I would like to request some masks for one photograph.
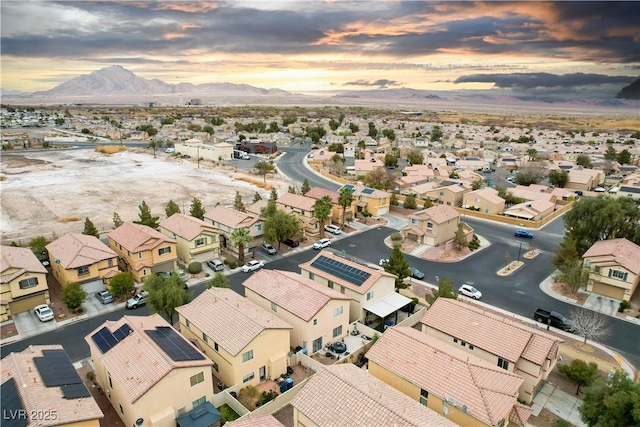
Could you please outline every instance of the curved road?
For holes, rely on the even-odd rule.
[[[309,147],[305,146],[292,146],[281,149],[285,154],[278,159],[276,163],[281,172],[299,185],[300,185],[307,179],[311,187],[317,186],[336,191],[342,186],[330,180],[320,176],[309,170],[304,164],[305,156],[310,152]]]

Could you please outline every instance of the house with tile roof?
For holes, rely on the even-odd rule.
[[[348,206],[345,212],[343,208],[339,203],[339,192],[330,190],[320,187],[312,187],[304,196],[312,198],[316,200],[320,199],[325,196],[329,196],[331,199],[333,204],[332,211],[331,222],[337,224],[343,224],[343,210],[344,212],[344,223],[353,220],[357,211],[357,201],[355,197],[350,206]]]
[[[290,349],[290,337],[292,326],[278,317],[270,310],[268,311],[230,289],[220,288],[212,288],[206,290],[191,302],[175,309],[179,315],[180,330],[185,337],[195,341],[213,363],[214,372],[227,386],[236,385],[243,387],[250,385],[254,386],[266,380],[273,380],[286,372],[288,364],[288,353]]]
[[[460,223],[460,214],[454,209],[447,205],[437,205],[408,215],[409,223],[400,231],[403,238],[415,241],[420,244],[435,246],[445,243],[453,239]]]
[[[494,366],[515,374],[524,379],[518,391],[520,400],[529,403],[556,365],[559,354],[559,347],[563,340],[533,327],[528,326],[507,317],[493,313],[469,303],[455,300],[438,298],[420,321],[422,332],[430,337],[458,347],[462,351],[479,358]]]
[[[231,421],[224,424],[228,427],[286,427],[272,415],[262,415],[254,417],[250,415],[241,418],[235,421]]]
[[[319,222],[314,215],[314,205],[316,201],[315,199],[302,195],[290,193],[285,193],[276,199],[276,206],[280,209],[292,214],[296,215],[299,220],[304,233],[315,236],[319,234],[320,228]]]
[[[479,211],[479,212],[496,215],[504,211],[505,204],[505,200],[498,195],[498,191],[493,188],[485,187],[464,194],[463,198],[462,207],[468,209],[474,209]]]
[[[517,408],[524,412],[526,407],[531,415],[531,409],[517,402],[519,388],[523,382],[523,378],[511,372],[506,371],[462,350],[454,345],[439,340],[410,327],[389,327],[367,353],[369,373],[416,401],[446,418],[457,425],[466,426],[499,426],[508,425],[512,414]],[[515,424],[522,426],[528,417],[520,424]]]
[[[84,337],[89,347],[97,382],[124,423],[129,426],[141,425],[135,421],[142,417],[143,425],[176,425],[176,418],[194,411],[210,409],[213,396],[212,362],[190,342],[182,336],[158,314],[148,316],[124,316],[116,321],[106,321]]]
[[[364,322],[378,318],[384,318],[394,315],[399,310],[410,304],[411,300],[395,292],[395,276],[379,268],[373,268],[336,252],[329,250],[323,250],[307,263],[300,264],[301,275],[323,286],[334,290],[350,298],[349,313],[349,323],[357,320]]]
[[[263,222],[259,215],[239,211],[230,207],[220,206],[216,206],[204,214],[204,221],[212,224],[219,234],[220,240],[220,249],[229,251],[237,256],[239,252],[238,247],[231,241],[230,237],[236,229],[247,228],[253,239],[244,246],[245,254],[253,251],[263,243]]]
[[[81,283],[96,280],[101,280],[105,283],[118,272],[118,254],[96,237],[77,233],[68,233],[46,245],[49,256],[49,260],[53,275],[62,286],[72,282]]]
[[[534,221],[543,219],[554,212],[556,204],[553,202],[541,199],[539,200],[534,200],[528,201],[514,205],[504,210],[503,214],[508,217],[525,219]]]
[[[2,399],[2,426],[68,426],[99,427],[104,414],[82,381],[61,345],[31,345],[21,352],[10,353],[2,359],[1,383]],[[54,380],[64,373],[63,385]],[[36,414],[41,415],[36,419],[32,416]]]
[[[350,297],[321,285],[297,273],[277,270],[259,270],[243,282],[246,298],[293,326],[291,333],[291,347],[301,347],[307,349],[308,354],[318,351],[328,344],[339,341],[348,333]]]
[[[462,205],[464,195],[472,190],[471,186],[468,182],[459,181],[445,180],[440,182],[437,186],[430,190],[425,192],[422,197],[424,199],[429,198],[435,203],[441,205],[445,205],[454,207],[458,207]]]
[[[522,199],[526,201],[533,201],[542,200],[551,202],[555,203],[558,198],[554,195],[549,187],[540,185],[533,184],[528,186],[518,185],[512,188],[508,188],[506,191],[515,197]]]
[[[131,272],[135,281],[142,282],[144,278],[158,272],[169,272],[177,268],[177,247],[176,240],[170,238],[148,226],[130,223],[124,223],[108,234],[109,247],[118,254],[118,262],[120,270]]]
[[[584,169],[573,169],[569,170],[569,179],[564,188],[587,191],[595,187],[603,184],[605,180],[605,174],[602,170],[582,168]]]
[[[372,375],[352,364],[338,364],[325,367],[312,376],[308,382],[292,401],[294,426],[323,427],[348,426],[352,427],[389,426],[416,427],[455,427],[455,423],[407,396]]]
[[[187,264],[196,261],[202,263],[212,259],[216,259],[220,257],[220,241],[218,231],[212,224],[191,216],[177,213],[159,223],[159,229],[161,233],[175,240],[177,248],[177,257]]]
[[[0,322],[4,322],[10,319],[13,315],[34,309],[37,305],[50,303],[48,286],[46,276],[47,270],[29,248],[22,248],[3,245],[0,249]]]
[[[346,188],[351,191],[356,201],[356,208],[357,212],[361,212],[366,211],[370,213],[374,216],[380,216],[388,213],[390,208],[390,194],[385,191],[379,190],[358,185],[346,184],[341,188]]]
[[[587,285],[587,291],[592,292],[615,299],[629,301],[640,283],[640,246],[624,238],[602,240],[593,244],[583,256],[584,266],[589,269],[589,279]]]

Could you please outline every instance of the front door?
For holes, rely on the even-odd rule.
[[[262,382],[266,380],[266,370],[265,366],[263,366],[259,368],[259,372],[260,382]]]
[[[315,353],[321,350],[322,348],[322,337],[319,337],[319,338],[313,341],[313,347],[312,352]]]

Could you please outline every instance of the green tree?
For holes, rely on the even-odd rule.
[[[432,128],[431,133],[431,142],[435,142],[440,141],[443,135],[443,133],[440,127],[441,126],[436,125]]]
[[[418,150],[413,149],[408,153],[407,158],[410,164],[413,165],[419,165],[423,164],[424,160],[424,157],[422,153]]]
[[[190,210],[190,215],[195,218],[197,218],[201,220],[204,220],[204,215],[206,211],[205,210],[200,199],[194,197],[194,198],[191,203]]]
[[[477,179],[472,182],[472,190],[476,190],[481,189],[483,184],[483,180],[481,179]]]
[[[273,133],[275,133],[279,131],[279,127],[277,122],[276,121],[272,121],[269,125],[268,132]]]
[[[390,205],[393,206],[399,206],[399,201],[396,194],[395,193],[391,193],[390,200]]]
[[[123,224],[123,222],[118,213],[114,211],[112,219],[114,226],[114,228],[118,228],[119,226]]]
[[[329,122],[329,126],[332,131],[334,131],[339,127],[340,123],[340,122],[333,119],[332,118]]]
[[[269,199],[266,206],[261,209],[261,214],[263,218],[266,218],[274,214],[277,210],[277,206],[275,200]]]
[[[426,198],[428,199],[425,199],[423,204],[423,208],[426,209],[433,207],[433,202],[430,198]]]
[[[39,236],[30,240],[29,245],[30,248],[39,261],[43,262],[48,260],[48,252],[45,246],[50,242],[43,236]]]
[[[542,174],[536,169],[527,168],[520,170],[516,176],[515,181],[516,184],[526,186],[539,183],[543,178]]]
[[[349,128],[352,134],[359,132],[359,126],[353,123],[350,123],[349,126]]]
[[[589,427],[611,427],[640,425],[640,382],[632,382],[627,373],[621,370],[617,370],[604,382],[596,382],[585,390],[581,407],[580,405],[581,418]]]
[[[208,133],[209,135],[213,135],[214,131],[214,128],[212,126],[206,125],[204,127],[203,125],[202,131]]]
[[[585,168],[592,168],[593,166],[590,156],[589,156],[585,154],[582,154],[577,156],[576,160],[576,164],[584,167]]]
[[[300,229],[300,224],[298,219],[295,215],[291,215],[281,210],[277,210],[264,218],[264,239],[269,243],[273,243],[277,242],[277,248],[279,251],[281,242],[282,242],[296,235]]]
[[[81,307],[87,296],[87,293],[78,282],[71,282],[66,284],[63,288],[61,298],[62,301],[69,309],[74,311]]]
[[[267,183],[266,182],[266,175],[274,170],[275,168],[273,164],[269,162],[265,161],[259,161],[254,164],[254,168],[257,172],[258,174],[263,176],[263,182]]]
[[[176,312],[175,308],[188,302],[189,298],[182,281],[176,274],[171,274],[165,281],[161,277],[154,275],[148,277],[145,281],[145,289],[148,293],[147,302],[154,312],[161,314],[170,324],[174,324],[173,319]]]
[[[372,187],[376,189],[386,190],[391,188],[393,184],[394,177],[390,174],[383,168],[377,168],[372,171],[368,172],[364,177],[363,181],[366,186]]]
[[[343,225],[345,224],[345,218],[347,210],[351,207],[354,200],[353,192],[347,187],[343,187],[339,190],[338,199],[338,203],[342,208],[342,216],[341,220]]]
[[[231,243],[238,248],[238,255],[239,263],[243,265],[245,262],[245,255],[244,251],[245,249],[245,245],[251,241],[252,237],[250,232],[248,228],[242,227],[234,230],[230,236]]]
[[[274,186],[271,190],[270,195],[270,199],[268,200],[273,200],[275,202],[278,198],[278,193],[276,188]]]
[[[614,145],[609,145],[606,151],[605,150],[604,158],[607,160],[617,160],[617,156],[618,156],[617,152],[613,146]]]
[[[170,200],[167,204],[165,208],[166,217],[168,218],[175,214],[180,213],[181,213],[180,209],[177,203],[176,203],[172,200]]]
[[[388,261],[383,263],[383,267],[385,271],[396,276],[395,281],[395,287],[398,289],[405,288],[408,286],[404,283],[404,279],[410,275],[411,273],[409,269],[410,265],[408,261],[405,258],[398,244],[394,244],[390,255]]]
[[[84,224],[84,228],[82,234],[87,235],[93,236],[97,238],[101,237],[99,232],[91,220],[87,217],[86,216]]]
[[[150,227],[154,229],[158,228],[159,216],[154,216],[152,215],[149,207],[144,200],[139,206],[139,221],[132,221],[136,224],[144,225]]]
[[[440,297],[444,298],[457,299],[458,293],[455,289],[455,284],[452,279],[447,276],[442,276],[438,283],[438,288],[431,291],[431,294],[426,293],[425,299],[430,306]]]
[[[253,198],[253,203],[255,203],[263,199],[262,198],[262,197],[258,191],[256,191]]]
[[[455,232],[453,241],[456,246],[458,250],[460,250],[469,246],[469,242],[467,241],[465,232],[462,224],[458,224],[458,226],[456,232]]]
[[[550,183],[556,187],[561,188],[565,187],[569,180],[569,175],[567,171],[558,169],[557,170],[553,170],[549,172],[548,177]]]
[[[135,290],[135,282],[133,277],[131,273],[127,272],[123,272],[117,274],[113,276],[109,283],[109,288],[111,293],[116,299],[121,298],[128,298]]]
[[[290,185],[288,188],[288,193],[295,194],[297,194],[297,189],[295,185]]]
[[[588,269],[584,268],[581,259],[575,259],[564,264],[559,267],[560,273],[558,280],[566,284],[571,290],[574,296],[581,287],[586,287],[589,275]]]
[[[224,119],[223,119],[220,117],[215,116],[211,118],[210,123],[214,126],[220,126],[225,123]]]
[[[417,207],[417,202],[414,195],[412,194],[408,194],[410,195],[405,196],[405,201],[404,199],[403,207],[407,209],[416,209]]]
[[[309,192],[311,188],[309,182],[307,178],[305,178],[301,187],[301,193],[304,195],[306,195],[308,191]]]
[[[372,138],[376,138],[378,135],[378,130],[377,130],[374,122],[369,122],[368,125],[368,133],[367,135]]]
[[[512,194],[512,193],[507,191],[507,188],[500,186],[496,186],[495,188],[498,192],[499,197],[503,198],[505,201],[505,205],[510,206],[516,204],[523,203],[525,200],[522,198],[517,197]]]
[[[235,209],[242,212],[246,212],[246,208],[243,202],[241,194],[237,190],[236,193],[234,201],[234,209]]]
[[[324,227],[328,219],[330,218],[333,205],[331,198],[328,196],[324,196],[321,198],[316,200],[314,204],[314,217],[319,220],[320,226],[320,238],[324,238]]]
[[[158,142],[157,142],[153,139],[149,141],[147,145],[148,148],[152,148],[153,152],[154,158],[156,158],[156,151],[158,147]]]
[[[588,386],[594,383],[598,377],[598,368],[596,363],[588,363],[579,359],[574,359],[570,365],[562,364],[558,364],[558,369],[560,373],[564,375],[577,384],[576,395],[579,395],[580,389],[583,386]]]
[[[531,148],[527,150],[527,152],[530,161],[536,161],[537,159],[537,151],[535,148]]]
[[[622,165],[629,164],[631,160],[631,154],[626,148],[619,153],[618,154],[616,160]]]
[[[229,279],[221,272],[216,272],[212,279],[206,283],[206,287],[207,289],[214,288],[229,288],[231,284]]]
[[[384,161],[385,166],[397,166],[398,160],[397,156],[394,155],[390,153],[386,153],[388,154],[385,154]]]
[[[572,236],[567,236],[558,246],[555,250],[555,255],[551,262],[558,268],[560,268],[563,266],[579,260],[580,254],[578,253],[577,244],[576,240]]]

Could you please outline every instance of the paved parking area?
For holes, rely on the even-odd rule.
[[[20,337],[24,337],[34,335],[53,330],[58,326],[56,320],[54,320],[47,322],[41,322],[32,310],[12,315],[17,332]]]

